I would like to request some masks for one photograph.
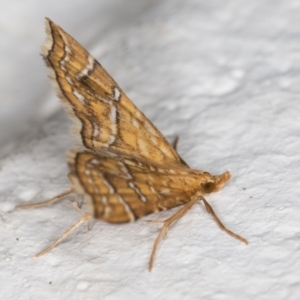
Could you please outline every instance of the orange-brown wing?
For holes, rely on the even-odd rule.
[[[120,155],[131,155],[158,163],[178,164],[183,162],[175,151],[151,122],[135,106],[123,92],[117,84],[97,61],[76,41],[62,29],[50,20],[46,19],[47,40],[43,48],[42,54],[50,71],[50,76],[60,98],[75,124],[73,129],[75,137],[88,149],[98,152],[114,153]]]
[[[70,178],[79,193],[84,195],[89,204],[90,212],[96,218],[115,223],[134,221],[136,219],[151,213],[171,208],[189,201],[191,196],[199,189],[201,181],[200,171],[193,171],[187,168],[169,169],[163,169],[147,163],[142,163],[134,158],[117,159],[97,155],[91,152],[84,152],[71,150],[68,155],[68,163],[71,171]]]

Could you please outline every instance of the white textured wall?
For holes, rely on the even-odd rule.
[[[181,1],[177,0],[153,1],[39,1],[0,1],[0,60],[1,64],[0,97],[0,145],[2,154],[0,164],[0,228],[1,232],[0,257],[0,299],[153,299],[300,299],[300,253],[299,249],[300,227],[300,83],[300,5],[298,0],[273,1],[207,0]],[[46,77],[47,72],[39,55],[40,47],[44,39],[44,15],[51,18],[87,47],[112,75],[131,98],[168,138],[180,135],[179,152],[189,165],[217,174],[229,169],[234,177],[223,190],[207,198],[226,225],[249,240],[250,244],[246,246],[222,233],[201,205],[197,205],[169,230],[168,239],[161,243],[152,274],[146,269],[153,242],[159,230],[159,225],[141,221],[126,225],[112,225],[96,221],[90,232],[84,226],[44,257],[34,261],[29,258],[44,248],[79,218],[80,214],[64,201],[49,207],[25,211],[14,211],[14,205],[48,199],[68,187],[65,151],[73,145],[68,133],[68,121]],[[175,213],[176,209],[152,217],[163,220]]]

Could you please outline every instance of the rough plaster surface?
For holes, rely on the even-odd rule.
[[[81,1],[5,1],[0,1],[0,58],[2,67],[0,89],[0,145],[2,154],[0,164],[0,226],[2,242],[0,246],[0,299],[16,299],[300,299],[300,253],[299,248],[300,230],[299,172],[300,158],[300,83],[300,36],[299,23],[300,5],[298,0],[274,1],[207,0],[181,1]],[[34,261],[30,257],[44,248],[79,218],[80,214],[64,201],[49,207],[25,211],[14,211],[14,205],[48,199],[68,187],[65,151],[73,145],[68,133],[69,122],[51,88],[46,76],[46,69],[38,55],[40,45],[44,39],[43,17],[47,15],[84,44],[105,67],[133,100],[170,140],[176,135],[180,135],[179,152],[190,165],[216,174],[229,170],[233,176],[229,184],[220,192],[207,197],[221,219],[230,228],[248,239],[250,244],[246,246],[222,233],[201,205],[197,205],[170,229],[167,240],[161,243],[152,273],[147,272],[147,265],[153,242],[160,227],[141,220],[133,224],[117,225],[95,222],[91,232],[84,226],[44,257]],[[170,217],[177,209],[150,217],[160,219]]]

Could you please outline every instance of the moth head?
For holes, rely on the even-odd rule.
[[[216,192],[222,188],[227,182],[230,178],[231,176],[229,172],[228,171],[218,176],[214,176],[206,172],[204,172],[204,182],[201,183],[201,188],[204,194],[209,193]]]

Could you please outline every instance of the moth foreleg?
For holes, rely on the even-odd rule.
[[[171,217],[168,219],[164,221],[151,221],[154,222],[161,222],[164,224],[155,241],[153,247],[149,263],[149,271],[151,271],[153,266],[154,259],[157,249],[158,246],[161,239],[166,237],[169,226],[181,217],[198,201],[203,201],[205,205],[205,207],[208,213],[211,214],[221,229],[231,236],[237,239],[246,244],[248,244],[248,241],[235,233],[226,228],[217,216],[216,214],[210,205],[203,196],[198,196],[196,195],[192,200],[187,203],[177,212]]]
[[[206,200],[203,196],[200,200],[204,201],[205,207],[208,213],[212,215],[217,224],[219,225],[220,229],[224,231],[231,236],[246,244],[248,244],[248,241],[237,234],[233,232],[226,228],[217,216],[216,214],[210,205]]]
[[[155,241],[153,247],[149,262],[149,271],[151,271],[153,266],[154,259],[160,240],[164,237],[166,237],[169,226],[181,217],[198,201],[199,201],[199,196],[195,196],[192,200],[187,203],[177,212],[171,217],[168,219],[161,222],[164,224]]]

